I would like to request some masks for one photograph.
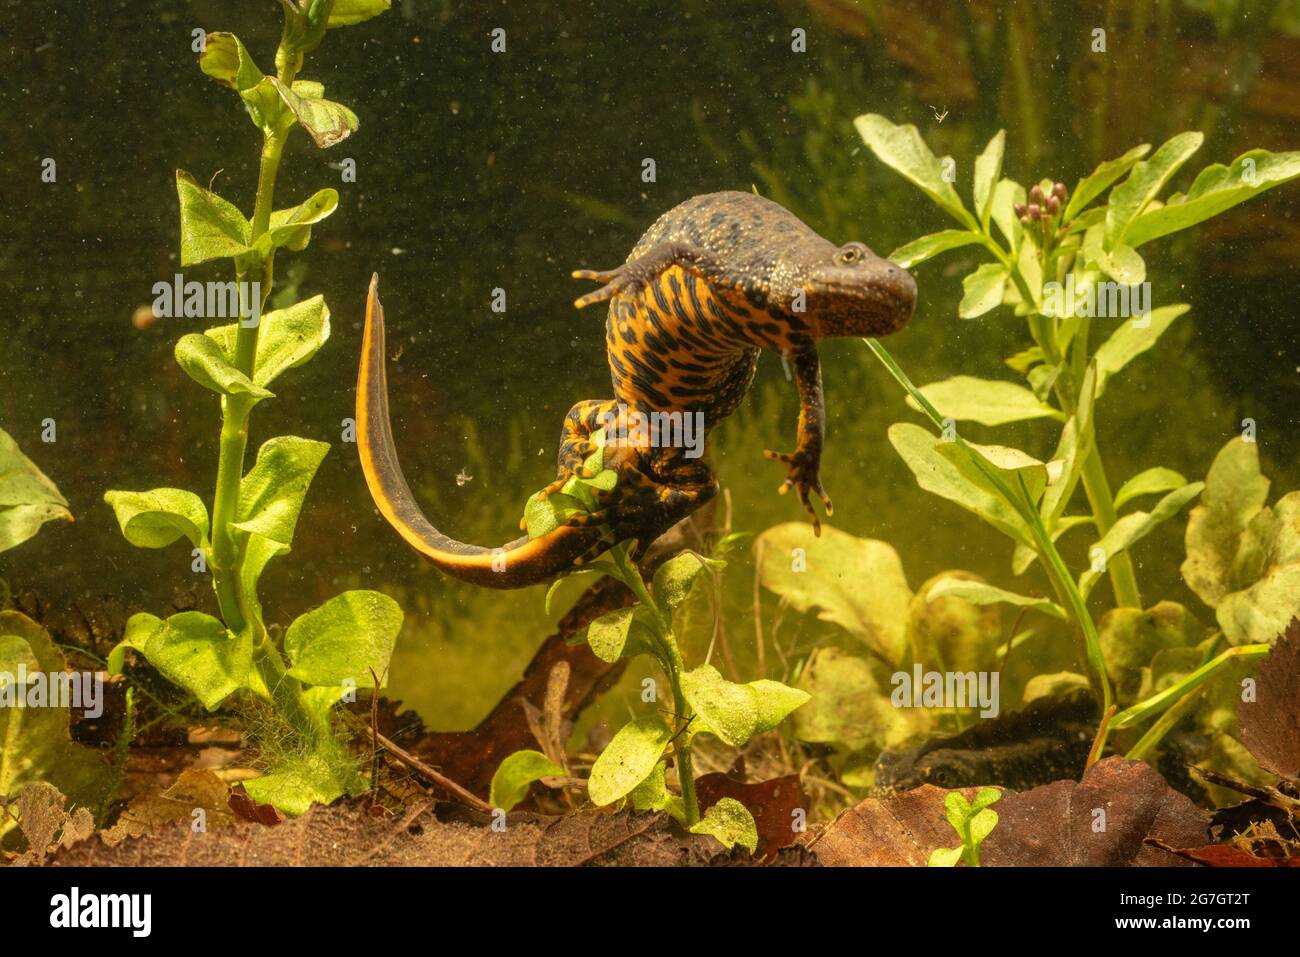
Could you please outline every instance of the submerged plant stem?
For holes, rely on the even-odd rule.
[[[1095,520],[1099,538],[1107,533],[1118,519],[1113,496],[1100,454],[1095,444],[1083,461],[1080,477]],[[1131,557],[1128,551],[1123,551],[1111,558],[1107,568],[1111,581],[1117,606],[1141,608],[1141,597]]]
[[[610,551],[612,559],[621,572],[620,578],[633,592],[641,603],[654,612],[655,638],[657,643],[656,654],[667,675],[674,696],[674,712],[676,717],[674,735],[681,737],[676,749],[676,761],[684,808],[685,822],[688,828],[699,821],[699,810],[694,781],[689,727],[692,717],[681,684],[681,676],[686,667],[671,631],[671,618],[658,604],[648,590],[636,564],[630,557],[626,544],[619,544]]]
[[[223,620],[230,630],[239,632],[251,624],[239,575],[242,556],[232,523],[237,520],[239,492],[248,437],[248,422],[252,405],[238,397],[222,397],[223,418],[216,487],[212,512],[212,551],[210,563],[214,587]],[[242,306],[252,298],[240,295],[241,313],[236,329],[234,366],[247,377],[253,378],[262,308],[270,294],[273,272],[274,252],[272,248],[262,262],[236,262],[237,287],[242,290],[254,272],[261,266],[259,300],[256,306],[259,322],[246,324]],[[250,242],[255,243],[268,230],[274,201],[274,190],[288,130],[264,133]],[[302,60],[298,58],[281,69],[279,78],[286,86],[291,85]],[[253,639],[260,642],[264,636],[259,634]]]

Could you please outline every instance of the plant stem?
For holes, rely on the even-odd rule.
[[[1094,517],[1099,537],[1105,535],[1118,519],[1112,493],[1095,440],[1083,463],[1080,477]],[[1112,557],[1108,569],[1117,605],[1141,608],[1141,598],[1130,554],[1126,551]]]
[[[684,663],[671,630],[671,618],[658,604],[648,590],[637,566],[629,557],[626,545],[620,544],[611,550],[611,557],[621,573],[621,579],[633,592],[641,603],[653,612],[659,660],[667,675],[673,693],[675,722],[674,734],[677,738],[676,755],[677,769],[684,807],[685,822],[688,828],[699,821],[699,810],[694,781],[689,726],[692,716],[681,685],[681,676],[685,669]]]
[[[329,735],[329,726],[310,713],[306,707],[298,680],[288,675],[279,651],[268,635],[263,635],[254,653],[254,663],[277,708],[303,737],[309,740],[318,740]]]
[[[241,631],[251,623],[239,574],[242,556],[233,524],[237,517],[239,492],[248,437],[248,421],[253,405],[242,397],[226,396],[222,398],[222,424],[217,478],[212,511],[212,549],[209,563],[219,607],[225,624],[233,631]],[[236,261],[236,276],[240,297],[240,319],[237,324],[234,363],[239,371],[251,378],[254,371],[262,308],[269,294],[273,275],[274,249],[261,261]],[[264,131],[250,243],[256,242],[268,229],[273,206],[275,185],[288,130]],[[256,306],[259,322],[246,324],[245,305],[252,307],[251,297],[242,294],[257,266],[261,267],[261,285]],[[300,56],[280,69],[280,80],[290,86],[302,61]],[[253,637],[259,641],[265,636],[259,634]]]

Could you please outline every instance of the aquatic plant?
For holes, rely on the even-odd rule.
[[[0,553],[13,548],[34,536],[43,524],[54,520],[72,521],[73,517],[68,508],[68,503],[53,482],[21,451],[13,438],[0,428]]]
[[[640,603],[608,613],[590,623],[584,637],[595,656],[608,663],[643,655],[655,660],[665,676],[672,693],[672,710],[638,718],[625,724],[596,759],[586,783],[588,799],[598,807],[628,800],[639,810],[665,811],[694,832],[713,835],[729,848],[737,844],[754,849],[758,841],[753,816],[734,798],[722,798],[701,815],[691,760],[694,737],[709,733],[731,747],[741,747],[756,735],[777,728],[789,714],[809,700],[808,693],[766,678],[742,684],[726,680],[713,664],[686,667],[675,633],[673,613],[682,608],[704,568],[721,568],[724,562],[685,549],[659,566],[649,587],[632,557],[636,542],[620,543],[575,574],[557,580],[547,592],[547,606],[558,585],[569,577],[607,575],[623,583]],[[605,435],[602,429],[591,436],[596,448],[583,463],[581,474],[571,477],[559,493],[529,498],[524,521],[531,538],[545,534],[576,511],[593,511],[598,503],[593,489],[610,490],[617,479],[616,471],[604,467]],[[494,777],[491,790],[494,806],[508,808],[525,796],[530,782],[565,773],[554,758],[535,751],[519,751],[505,759]],[[658,703],[658,684],[649,679],[641,688],[642,702]],[[680,795],[669,792],[666,780],[668,755],[676,768]]]
[[[314,227],[337,208],[338,192],[326,187],[295,207],[274,209],[275,184],[287,138],[300,125],[321,149],[339,143],[358,127],[357,117],[347,106],[325,99],[322,83],[298,78],[306,57],[331,29],[361,22],[387,10],[390,0],[282,0],[284,24],[272,75],[264,75],[243,43],[231,33],[208,33],[198,65],[207,76],[235,91],[263,139],[257,189],[252,218],[184,171],[177,171],[181,262],[184,268],[215,259],[232,260],[239,296],[238,321],[181,337],[174,350],[177,362],[196,383],[220,396],[222,415],[219,459],[211,515],[199,495],[179,488],[106,492],[125,538],[137,547],[162,548],[184,539],[192,546],[193,570],[210,572],[220,617],[192,610],[161,619],[145,612],[131,616],[123,640],[110,659],[110,670],[120,670],[127,647],[140,652],[157,670],[214,710],[233,694],[245,693],[265,702],[290,739],[262,742],[275,762],[269,773],[245,785],[252,797],[299,814],[313,801],[327,803],[360,783],[354,763],[332,730],[332,708],[357,690],[382,680],[403,616],[396,603],[378,591],[346,591],[291,622],[279,643],[269,634],[256,585],[270,560],[288,553],[306,492],[329,444],[292,435],[267,439],[247,473],[244,464],[252,408],[273,396],[268,387],[283,373],[310,360],[330,334],[329,311],[320,295],[264,314],[278,250],[303,251]]]
[[[928,863],[929,867],[950,867],[962,862],[971,867],[980,867],[979,847],[998,824],[998,814],[989,807],[1001,798],[1001,792],[997,788],[985,787],[979,790],[973,801],[968,801],[960,791],[951,791],[944,796],[945,817],[961,839],[961,845],[955,848],[937,848],[931,853]]]
[[[935,156],[916,130],[871,113],[855,120],[860,135],[878,159],[917,186],[961,227],[926,235],[894,251],[889,258],[908,268],[957,247],[979,246],[993,257],[964,278],[959,317],[970,320],[1005,305],[1025,318],[1032,344],[1005,361],[1027,384],[960,376],[918,388],[877,340],[867,343],[940,434],[900,422],[889,429],[890,441],[924,488],[972,512],[1014,540],[1013,573],[1024,573],[1035,560],[1043,565],[1058,600],[1045,602],[980,583],[956,583],[941,590],[977,603],[1012,602],[1072,622],[1081,640],[1081,655],[1108,716],[1114,699],[1100,636],[1086,604],[1100,576],[1109,573],[1117,605],[1141,609],[1141,596],[1128,551],[1198,497],[1205,486],[1164,467],[1147,468],[1112,493],[1095,433],[1095,410],[1111,379],[1155,342],[1189,307],[1182,304],[1153,307],[1140,245],[1195,225],[1300,174],[1300,152],[1248,151],[1227,166],[1218,163],[1203,169],[1186,192],[1160,200],[1158,195],[1203,142],[1199,132],[1180,133],[1152,153],[1145,144],[1101,165],[1070,190],[1046,179],[1028,189],[1001,175],[1006,132],[1000,130],[974,162],[973,213],[953,188],[955,162]],[[1230,646],[1189,676],[1103,722],[1092,758],[1099,757],[1108,727],[1121,728],[1158,714],[1232,660],[1266,655],[1269,645],[1263,635],[1224,632]],[[1035,419],[1062,423],[1054,454],[1045,462],[1015,448],[971,444],[957,432],[958,421],[995,427]],[[1075,577],[1055,545],[1060,536],[1080,527],[1092,527],[1099,537],[1089,551],[1090,566]],[[1094,318],[1120,315],[1124,320],[1098,348],[1089,343]],[[1117,512],[1133,499],[1161,495],[1151,511]],[[1088,511],[1066,515],[1078,485],[1083,485]]]

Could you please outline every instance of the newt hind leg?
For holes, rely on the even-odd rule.
[[[604,498],[598,510],[572,516],[567,523],[574,526],[607,525],[610,531],[575,561],[575,565],[585,564],[619,542],[635,539],[637,544],[632,557],[638,560],[660,535],[705,504],[717,494],[718,483],[710,468],[699,459],[689,459],[678,449],[674,453],[651,461],[647,458],[619,461],[615,466],[619,472],[618,483]]]
[[[574,475],[585,478],[591,478],[583,471],[583,462],[596,448],[589,436],[604,426],[617,409],[617,400],[585,400],[574,405],[565,417],[557,459],[557,470],[556,479],[540,492],[542,499],[558,490]]]

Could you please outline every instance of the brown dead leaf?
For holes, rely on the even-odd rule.
[[[84,839],[94,831],[94,818],[86,807],[77,807],[70,813],[65,810],[66,797],[55,787],[45,782],[34,782],[26,785],[20,793],[17,803],[20,828],[28,846],[27,850],[13,859],[13,866],[40,866],[49,853],[61,847],[68,847]]]
[[[1259,857],[1243,849],[1231,845],[1221,844],[1211,845],[1195,848],[1178,848],[1148,837],[1147,841],[1150,845],[1187,860],[1213,867],[1300,867],[1300,856],[1286,857]]]
[[[947,791],[927,784],[883,799],[869,798],[844,813],[808,842],[822,864],[828,866],[925,866],[933,848],[956,846],[957,836],[945,818],[944,799]],[[970,800],[978,789],[969,788],[960,790]],[[1003,791],[1003,800],[1013,792]]]
[[[1256,700],[1239,702],[1236,711],[1242,735],[1242,742],[1263,768],[1291,782],[1300,784],[1300,619],[1294,619],[1259,665],[1256,680]]]
[[[113,827],[101,833],[105,843],[111,847],[130,837],[139,837],[176,822],[182,823],[187,829],[201,819],[204,828],[209,829],[231,825],[236,818],[229,805],[229,787],[212,771],[191,769],[182,772],[171,787],[147,792],[134,799],[122,813]]]
[[[741,802],[754,818],[759,839],[755,854],[759,859],[766,858],[779,849],[795,843],[800,835],[794,828],[797,809],[806,809],[807,805],[798,774],[787,775],[761,782],[747,783],[730,774],[716,772],[703,775],[696,780],[697,797],[701,813],[705,812],[722,797],[730,797]]]
[[[1167,866],[1171,860],[1161,851],[1144,843],[1148,836],[1181,848],[1206,844],[1208,817],[1187,798],[1170,788],[1157,772],[1144,763],[1112,757],[1096,763],[1079,782],[1063,780],[1022,792],[1007,790],[993,808],[999,816],[998,824],[981,846],[981,862],[986,866]],[[809,843],[822,863],[835,866],[924,866],[934,848],[957,846],[958,837],[945,818],[943,802],[946,791],[928,785],[884,799],[867,799],[837,819]],[[961,789],[970,800],[977,789]]]
[[[277,826],[285,820],[285,815],[271,804],[257,802],[249,797],[242,785],[230,790],[228,803],[229,807],[237,819],[261,824],[265,826]]]

